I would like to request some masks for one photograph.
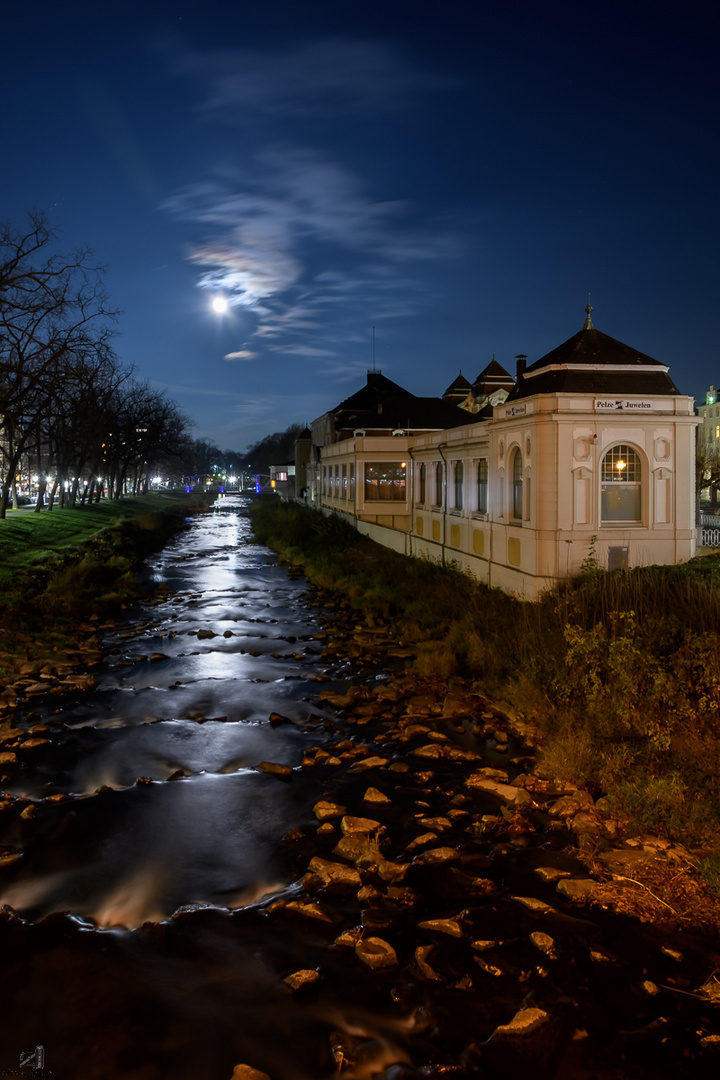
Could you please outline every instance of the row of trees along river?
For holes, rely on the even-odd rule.
[[[114,348],[119,313],[110,303],[104,285],[104,270],[88,248],[59,251],[55,232],[43,212],[30,212],[24,225],[0,224],[0,518],[5,516],[11,497],[18,507],[18,475],[36,476],[31,493],[38,509],[44,505],[86,505],[105,492],[111,497],[147,491],[151,478],[158,475],[168,484],[216,481],[233,473],[241,476],[243,471],[266,472],[278,453],[291,458],[293,441],[301,425],[262,440],[240,452],[220,449],[208,440],[191,438],[192,423],[167,396],[136,375],[132,367],[120,362]]]

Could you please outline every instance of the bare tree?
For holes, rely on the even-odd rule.
[[[76,365],[103,365],[115,359],[111,348],[116,312],[109,307],[103,284],[103,268],[95,262],[91,250],[82,247],[65,254],[55,249],[57,237],[43,212],[32,211],[23,230],[6,223],[0,226],[0,422],[3,437],[3,489],[0,501],[0,519],[5,517],[11,487],[21,457],[34,443],[39,444],[54,401],[67,391],[62,379]]]

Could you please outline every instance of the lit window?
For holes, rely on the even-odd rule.
[[[355,464],[351,462],[350,466],[349,487],[349,498],[354,501],[355,495]]]
[[[522,454],[520,449],[516,449],[513,460],[512,481],[512,515],[514,519],[521,520],[523,515],[523,469]]]
[[[404,501],[406,489],[406,463],[392,462],[365,463],[365,483],[364,492],[366,501]]]
[[[343,463],[342,466],[342,498],[347,499],[348,492],[347,479],[347,464]]]
[[[488,506],[488,464],[487,459],[480,459],[477,464],[477,512],[486,515]]]
[[[627,445],[617,445],[609,449],[603,459],[601,469],[601,522],[632,521],[639,522],[641,518],[641,464],[639,456],[635,450]]]

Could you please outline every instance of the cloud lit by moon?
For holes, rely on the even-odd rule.
[[[4,68],[3,145],[14,147],[13,168],[2,175],[3,220],[18,224],[29,205],[46,211],[66,247],[89,245],[108,268],[109,301],[120,310],[117,356],[170,395],[195,422],[197,435],[240,448],[295,421],[305,423],[357,389],[374,359],[386,375],[420,396],[440,395],[460,371],[472,381],[494,356],[510,372],[520,352],[536,360],[580,328],[589,291],[598,328],[669,365],[680,390],[699,399],[717,378],[715,301],[720,224],[716,208],[720,142],[711,139],[716,88],[717,15],[707,0],[654,5],[650,24],[644,6],[617,0],[567,16],[566,5],[535,5],[523,0],[494,5],[448,0],[440,19],[436,5],[277,0],[269,5],[233,5],[207,0],[181,19],[167,5],[145,4],[130,17],[118,0],[107,0],[89,20],[71,19],[61,5],[44,5],[40,21],[29,4],[4,5]]]

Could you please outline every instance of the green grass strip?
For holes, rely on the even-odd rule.
[[[68,547],[86,542],[107,529],[149,513],[160,513],[172,507],[180,507],[189,500],[184,493],[150,493],[142,496],[125,498],[117,501],[105,500],[84,508],[43,510],[38,513],[24,509],[9,511],[6,520],[0,520],[0,584],[10,581],[20,571],[25,570],[38,561],[59,553]]]

